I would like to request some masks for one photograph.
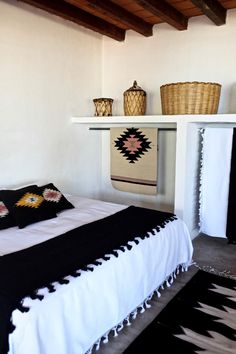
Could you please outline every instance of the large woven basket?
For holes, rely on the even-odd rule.
[[[191,114],[213,114],[217,113],[218,109],[219,102],[221,89],[221,85],[217,83],[203,82],[180,82],[176,83],[172,83],[160,86],[161,100],[162,110],[162,114],[166,115]]]

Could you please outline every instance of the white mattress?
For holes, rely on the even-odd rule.
[[[182,220],[178,219],[167,224],[156,236],[141,240],[137,246],[134,242],[131,250],[125,252],[119,251],[119,257],[111,256],[110,261],[103,261],[101,266],[94,266],[94,272],[83,272],[79,278],[68,277],[70,283],[66,285],[55,284],[57,291],[49,294],[47,288],[39,291],[45,295],[43,301],[26,298],[24,304],[30,306],[30,311],[25,313],[15,310],[12,317],[16,328],[9,337],[10,349],[9,354],[26,354],[30,353],[39,354],[83,354],[103,335],[120,323],[146,299],[157,288],[181,265],[185,268],[192,262],[192,243],[186,226]],[[70,196],[69,199],[77,208],[61,212],[57,218],[31,225],[21,230],[16,228],[0,231],[0,245],[1,255],[28,247],[34,244],[39,243],[78,226],[109,215],[126,207],[127,206]]]

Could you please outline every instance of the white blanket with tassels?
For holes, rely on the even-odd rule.
[[[200,231],[210,236],[219,237],[226,237],[227,210],[228,206],[229,179],[230,175],[233,128],[229,127],[208,127],[203,130],[202,153],[202,163],[200,181]]]
[[[13,333],[9,336],[10,348],[9,354],[69,354],[83,354],[91,348],[96,341],[111,330],[116,330],[118,325],[129,318],[130,314],[150,296],[176,269],[181,264],[185,269],[191,263],[193,251],[189,233],[183,221],[178,219],[167,224],[156,236],[141,240],[137,246],[134,242],[132,249],[126,252],[120,251],[119,257],[111,256],[110,261],[103,261],[101,266],[94,266],[94,271],[83,272],[79,278],[70,277],[70,283],[66,285],[55,284],[57,291],[50,294],[45,288],[39,291],[46,296],[42,301],[26,298],[23,303],[30,307],[30,312],[21,313],[18,309],[13,312],[13,322],[16,327]],[[62,212],[58,218],[41,222],[20,230],[16,228],[1,231],[0,246],[2,254],[15,251],[43,241],[83,224],[106,216],[126,207],[127,206],[74,197],[68,197],[77,208]]]

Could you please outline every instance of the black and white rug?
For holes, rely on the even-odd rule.
[[[179,352],[182,354],[200,353],[209,354],[236,354],[236,280],[220,276],[199,270],[191,279],[167,305],[153,321],[136,339],[124,352],[126,354],[135,354],[140,353],[141,348],[154,348],[149,353],[170,353]]]

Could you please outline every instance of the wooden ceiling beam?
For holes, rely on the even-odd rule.
[[[145,21],[129,12],[122,7],[110,1],[98,0],[87,0],[85,1],[91,9],[96,10],[96,13],[99,17],[99,12],[110,18],[123,24],[129,28],[127,29],[132,29],[137,32],[147,37],[153,34],[152,28],[153,26]],[[74,0],[65,0],[68,2],[76,6],[80,4],[80,1]]]
[[[191,0],[194,5],[200,9],[203,13],[205,15],[214,23],[219,26],[225,24],[226,20],[226,9],[216,0]]]
[[[23,2],[41,9],[75,23],[97,32],[101,34],[112,38],[118,41],[123,41],[125,38],[125,30],[122,29],[110,23],[84,11],[61,0],[17,0]]]
[[[188,21],[188,19],[181,13],[168,3],[166,1],[160,0],[133,0],[133,2],[134,2],[153,14],[153,15],[157,16],[163,20],[165,22],[178,29],[179,30],[183,30],[187,29]]]

